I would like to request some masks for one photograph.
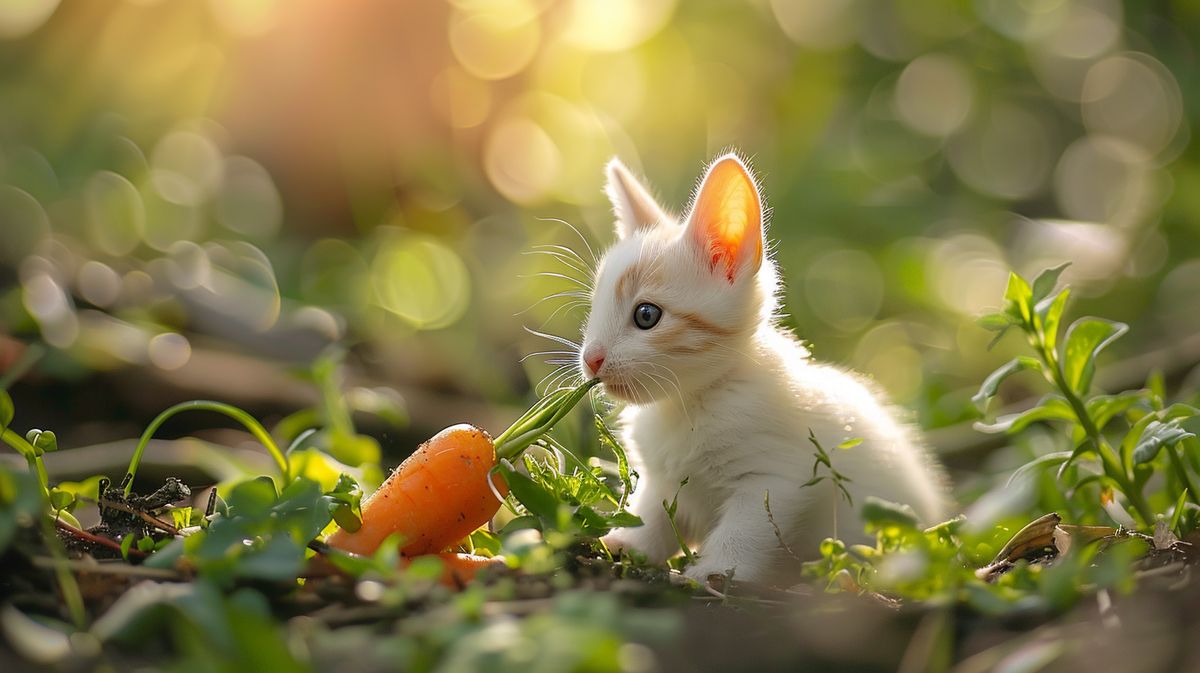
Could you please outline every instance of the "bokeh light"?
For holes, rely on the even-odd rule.
[[[36,248],[39,241],[49,233],[49,220],[40,203],[28,193],[12,185],[0,185],[0,219],[4,224],[0,229],[0,257],[10,264],[17,263]]]
[[[936,54],[928,54],[911,61],[900,74],[896,87],[896,103],[900,117],[916,131],[935,136],[947,136],[958,130],[966,121],[971,110],[973,93],[971,81],[965,68],[956,59]]]
[[[372,264],[372,276],[376,299],[383,308],[397,315],[415,327],[427,329],[436,329],[454,323],[466,309],[470,294],[466,268],[454,251],[433,239],[396,232],[386,239]]]
[[[664,27],[674,11],[676,0],[570,0],[567,4],[568,18],[561,37],[570,44],[587,49],[601,51],[621,51],[637,46],[656,33]]]
[[[138,190],[128,179],[110,171],[101,171],[89,178],[85,190],[89,238],[98,249],[112,256],[121,256],[131,253],[142,240],[145,226],[145,210]]]
[[[166,135],[155,145],[152,156],[152,180],[157,190],[167,200],[178,205],[195,206],[207,200],[219,185],[223,172],[221,153],[211,139],[197,132],[189,130],[178,130]]]
[[[0,38],[12,38],[21,37],[33,31],[46,21],[56,9],[61,0],[11,0],[0,4]]]
[[[815,2],[787,0],[771,0],[771,7],[780,26],[787,36],[801,46],[816,49],[835,49],[850,46],[858,36],[860,4],[857,0],[831,0],[827,2]]]
[[[449,24],[449,40],[455,56],[464,69],[481,79],[496,80],[513,76],[529,65],[537,51],[541,37],[538,9],[530,0],[499,0],[492,2],[480,2],[464,3],[454,11]]]
[[[1161,6],[1115,0],[789,1],[690,3],[673,0],[454,0],[444,3],[191,0],[91,3],[26,0],[0,4],[0,312],[0,332],[51,344],[75,376],[91,368],[142,367],[181,386],[217,350],[301,364],[330,343],[344,339],[367,374],[413,389],[431,386],[456,399],[520,400],[548,368],[521,355],[537,348],[523,326],[576,336],[587,307],[539,299],[573,289],[571,281],[534,275],[564,270],[526,252],[539,245],[570,246],[589,264],[613,239],[612,212],[603,192],[603,165],[620,155],[674,214],[684,209],[706,160],[733,147],[750,157],[771,208],[772,249],[783,270],[788,321],[820,356],[865,372],[930,426],[967,420],[971,390],[996,362],[973,319],[1000,302],[1008,271],[1067,261],[1079,297],[1116,304],[1112,317],[1163,329],[1134,330],[1123,344],[1132,351],[1200,328],[1170,306],[1186,307],[1200,240],[1200,158],[1190,143],[1196,120],[1194,63],[1200,15],[1177,2]]]

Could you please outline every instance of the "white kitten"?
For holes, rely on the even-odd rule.
[[[734,570],[737,578],[752,581],[789,581],[800,565],[783,551],[763,506],[768,491],[773,515],[792,551],[813,558],[820,540],[834,534],[835,503],[842,539],[861,539],[862,523],[827,481],[802,488],[812,475],[815,452],[808,439],[810,430],[830,452],[834,467],[852,480],[847,485],[857,506],[868,494],[910,505],[924,522],[940,522],[947,505],[943,473],[865,381],[834,367],[812,362],[806,349],[777,323],[777,270],[764,251],[764,210],[754,179],[737,155],[719,157],[708,170],[681,225],[671,218],[617,159],[607,166],[607,192],[615,207],[618,242],[606,252],[597,270],[580,363],[585,378],[600,377],[608,394],[628,404],[621,416],[624,440],[641,479],[629,505],[645,525],[617,530],[604,539],[611,549],[633,548],[658,563],[680,551],[662,504],[679,494],[676,521],[688,543],[699,546],[699,561],[685,572],[695,580]],[[850,437],[864,442],[845,451],[832,448]]]

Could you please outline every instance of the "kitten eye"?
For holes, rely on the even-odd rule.
[[[662,309],[651,303],[641,303],[635,307],[633,317],[635,325],[639,328],[645,330],[653,328],[659,321],[662,315]]]

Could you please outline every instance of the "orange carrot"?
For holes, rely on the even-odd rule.
[[[456,544],[473,531],[487,523],[498,511],[501,501],[488,483],[489,473],[497,492],[506,496],[508,488],[500,476],[491,472],[498,460],[511,460],[547,432],[579,402],[598,381],[594,379],[575,388],[555,391],[538,403],[493,441],[483,429],[464,424],[447,427],[422,445],[392,473],[379,489],[362,503],[362,525],[355,533],[340,528],[325,541],[332,547],[356,554],[373,554],[385,538],[395,534],[401,537],[401,553],[407,557],[440,552]]]
[[[496,463],[494,443],[487,432],[471,425],[459,424],[443,430],[422,445],[392,473],[379,489],[362,503],[362,527],[353,533],[340,529],[326,540],[331,547],[354,553],[371,555],[384,539],[393,534],[402,535],[401,553],[407,557],[440,552],[458,542],[491,519],[501,504],[487,484],[488,473]],[[500,475],[493,475],[493,483],[502,495],[508,492]]]
[[[486,569],[498,569],[506,567],[504,560],[499,557],[488,557],[471,554],[445,552],[436,555],[441,560],[443,569],[439,582],[444,586],[452,588],[459,588],[474,580],[478,573]],[[416,559],[404,558],[404,568]]]

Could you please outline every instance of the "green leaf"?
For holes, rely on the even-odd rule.
[[[990,374],[983,382],[978,393],[972,397],[972,401],[981,412],[986,410],[988,401],[995,396],[1001,383],[1013,374],[1029,369],[1041,369],[1041,363],[1032,357],[1026,356],[1019,356],[1008,362]]]
[[[49,498],[52,510],[66,510],[76,503],[76,497],[74,493],[57,488],[50,489]]]
[[[40,456],[44,453],[57,451],[58,447],[55,434],[51,431],[44,431],[36,429],[31,429],[26,436],[27,442],[34,447],[36,454]]]
[[[842,442],[835,447],[836,449],[845,450],[853,448],[863,443],[864,439],[860,437],[858,438],[854,438],[848,439]]]
[[[236,572],[240,577],[273,581],[285,581],[292,580],[302,571],[305,552],[304,547],[286,535],[277,534],[266,539],[252,548],[253,553],[243,554],[237,561]]]
[[[1166,398],[1166,390],[1164,372],[1160,369],[1156,368],[1150,372],[1147,378],[1145,386],[1154,400],[1155,408],[1161,408],[1162,403]]]
[[[1200,415],[1200,409],[1184,403],[1175,403],[1158,414],[1162,420],[1185,419],[1189,419]]]
[[[684,558],[689,563],[694,561],[695,555],[688,545],[677,523],[676,518],[679,494],[682,490],[689,482],[691,476],[687,476],[681,481],[677,490],[673,498],[669,503],[664,498],[662,505],[667,515],[670,524]]]
[[[189,506],[187,507],[181,507],[171,508],[169,512],[172,518],[173,525],[177,528],[185,528],[190,526],[193,512],[193,508]]]
[[[336,521],[339,527],[351,533],[358,531],[362,525],[362,520],[360,515],[356,514],[352,507],[343,503],[340,503],[333,507],[331,513],[333,520]]]
[[[897,526],[903,528],[915,529],[919,520],[913,509],[909,506],[892,502],[873,496],[867,496],[861,507],[860,512],[863,520],[869,527],[880,528],[891,526]]]
[[[1119,450],[1122,465],[1133,465],[1133,451],[1136,446],[1150,424],[1156,422],[1160,421],[1158,414],[1148,414],[1136,420],[1125,434],[1120,445]]]
[[[122,558],[128,560],[129,553],[136,539],[136,534],[131,533],[124,536],[120,544],[120,553]]]
[[[1084,317],[1074,322],[1067,331],[1062,365],[1065,380],[1073,393],[1083,396],[1087,394],[1094,374],[1096,357],[1108,345],[1128,331],[1128,325],[1095,317]]]
[[[609,526],[613,528],[621,528],[636,527],[644,525],[644,521],[638,516],[625,510],[620,510],[608,516],[607,518]]]
[[[1114,419],[1148,398],[1151,393],[1145,389],[1125,391],[1115,395],[1098,395],[1087,401],[1086,410],[1098,429],[1103,430]]]
[[[348,474],[342,473],[331,491],[327,492],[323,496],[333,520],[337,522],[340,527],[350,532],[354,532],[360,529],[362,524],[361,502],[362,494],[360,487],[356,480]]]
[[[506,536],[516,531],[530,529],[536,529],[540,528],[540,523],[538,517],[531,515],[522,515],[514,518],[507,523],[498,531],[498,535],[502,537]]]
[[[377,464],[381,457],[381,450],[377,441],[369,436],[334,430],[328,433],[326,450],[335,459],[342,463],[352,466],[358,466],[366,464]]]
[[[11,423],[15,415],[15,409],[10,395],[4,390],[0,390],[0,432],[7,428]]]
[[[1145,427],[1133,449],[1132,456],[1134,464],[1146,463],[1154,459],[1162,448],[1172,446],[1185,438],[1194,437],[1194,433],[1189,432],[1180,426],[1177,420],[1165,422],[1152,421]]]
[[[976,321],[979,326],[989,331],[1001,332],[1007,329],[1013,325],[1013,321],[1012,317],[1004,313],[992,313],[979,316]]]
[[[1060,323],[1070,291],[1069,288],[1065,288],[1056,295],[1046,298],[1035,305],[1036,326],[1041,331],[1046,349],[1054,352],[1056,348]]]
[[[531,513],[538,517],[544,523],[552,523],[556,521],[559,502],[555,495],[528,477],[504,463],[499,463],[499,471],[503,476],[513,497]]]
[[[619,506],[623,507],[634,490],[635,486],[633,477],[637,475],[631,471],[626,453],[624,448],[611,432],[598,413],[595,417],[595,424],[601,440],[615,455],[618,471],[618,477],[622,485],[622,491]]]
[[[1014,320],[1028,325],[1031,321],[1032,291],[1027,281],[1014,272],[1010,273],[1004,297],[1007,303],[1006,311]]]
[[[1186,503],[1189,492],[1187,488],[1183,488],[1176,501],[1169,526],[1169,529],[1182,537],[1185,533],[1180,530],[1180,523],[1184,512],[1186,508]]]
[[[252,479],[237,484],[228,495],[227,502],[233,516],[256,518],[266,515],[276,503],[277,495],[272,481],[261,479]]]
[[[1035,406],[1022,412],[997,417],[994,423],[975,422],[974,426],[976,430],[987,433],[998,433],[1002,432],[1015,433],[1019,432],[1033,423],[1045,421],[1064,421],[1075,422],[1076,418],[1069,404],[1063,398],[1056,396],[1047,396]]]
[[[1007,488],[1017,482],[1026,475],[1039,469],[1068,461],[1073,455],[1073,451],[1060,451],[1043,455],[1019,467],[1010,477],[1007,481],[1005,487]]]
[[[1042,271],[1037,277],[1032,285],[1031,296],[1032,303],[1037,304],[1050,295],[1057,284],[1059,278],[1062,273],[1071,263],[1067,262],[1055,267]]]
[[[74,494],[77,499],[83,499],[94,500],[98,499],[100,482],[104,478],[100,475],[96,475],[78,482],[66,481],[60,482],[56,485],[56,489]]]

